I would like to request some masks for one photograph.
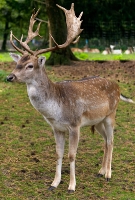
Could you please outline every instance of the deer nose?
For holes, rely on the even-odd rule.
[[[15,75],[13,74],[9,74],[11,75],[7,76],[7,81],[11,82],[15,79]]]

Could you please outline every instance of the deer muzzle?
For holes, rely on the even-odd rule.
[[[8,77],[7,75],[7,81],[12,82],[16,79],[16,76],[15,75],[11,73]]]

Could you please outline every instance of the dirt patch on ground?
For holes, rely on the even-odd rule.
[[[112,61],[101,61],[97,62],[93,61],[80,61],[78,62],[73,62],[72,65],[68,66],[64,66],[54,67],[52,69],[55,74],[57,74],[58,77],[65,76],[70,79],[76,79],[91,76],[100,76],[112,79],[119,82],[126,82],[133,80],[135,80],[135,61]]]

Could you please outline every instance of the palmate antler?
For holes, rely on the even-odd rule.
[[[39,35],[39,31],[41,23],[41,22],[39,23],[36,31],[34,32],[33,33],[33,28],[34,24],[36,21],[36,17],[39,11],[39,9],[35,14],[35,12],[33,13],[30,19],[30,23],[28,32],[28,36],[26,40],[26,41],[23,42],[23,35],[19,41],[12,33],[12,30],[10,36],[10,41],[13,47],[18,51],[23,54],[27,52],[28,52],[31,54],[36,56],[40,54],[55,50],[55,49],[59,48],[63,48],[67,47],[70,43],[76,43],[79,39],[80,35],[74,42],[74,39],[81,33],[83,29],[80,29],[80,28],[82,21],[80,21],[80,20],[82,16],[83,12],[82,11],[80,15],[78,18],[75,16],[74,7],[74,3],[72,3],[71,8],[70,10],[66,10],[66,9],[56,4],[58,7],[64,11],[66,17],[67,31],[67,39],[65,43],[61,45],[58,45],[55,40],[51,34],[51,37],[55,44],[55,46],[50,48],[42,49],[37,51],[33,51],[29,48],[28,44],[34,37],[38,36],[42,37]],[[25,49],[25,51],[17,47],[13,42],[13,38],[19,42],[21,46]]]

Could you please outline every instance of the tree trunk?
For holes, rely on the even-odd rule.
[[[58,4],[62,6],[62,1],[60,0],[47,0],[45,1],[47,13],[49,19],[50,25],[50,30],[51,34],[54,38],[55,40],[58,44],[62,44],[65,43],[67,36],[67,29],[65,21],[65,15],[62,10],[61,10],[55,5]],[[74,55],[71,50],[70,47],[66,47],[65,49],[57,49],[56,51],[52,52],[50,57],[47,61],[47,64],[52,65],[59,65],[63,64],[67,65],[71,63],[71,60],[78,60]],[[52,46],[54,46],[55,45],[53,41],[52,42]]]
[[[9,21],[6,17],[5,28],[4,29],[3,40],[1,50],[2,51],[6,51],[6,45],[9,32]]]
[[[9,22],[11,22],[11,10],[5,10],[5,25],[4,29],[3,40],[2,44],[1,51],[6,51],[7,50],[6,47],[8,37],[10,28],[9,26]]]

